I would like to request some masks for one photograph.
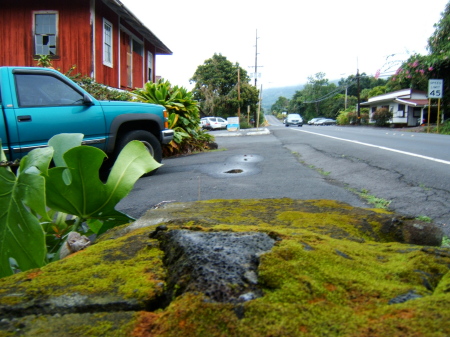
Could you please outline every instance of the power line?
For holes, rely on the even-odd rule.
[[[301,102],[306,104],[317,103],[323,101],[335,95],[340,92],[344,91],[347,88],[353,85],[354,85],[357,80],[356,78],[355,78],[350,81],[352,82],[347,82],[346,85],[339,86],[339,87],[323,96],[315,100],[309,101],[307,101]]]

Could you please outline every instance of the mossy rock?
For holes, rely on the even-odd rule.
[[[217,200],[168,204],[163,208],[152,210],[133,224],[112,230],[86,249],[42,268],[20,273],[0,280],[0,336],[259,336],[450,336],[449,283],[450,249],[412,244],[426,236],[426,243],[439,241],[440,233],[436,228],[385,211],[358,208],[328,200],[255,199],[251,200]],[[164,253],[155,233],[155,225],[164,226],[166,232],[177,230],[211,233],[221,232],[238,233],[265,233],[276,242],[272,249],[258,256],[257,285],[262,296],[243,301],[217,302],[200,291],[167,292],[168,266],[164,266]]]

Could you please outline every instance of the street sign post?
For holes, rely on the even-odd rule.
[[[436,99],[437,98],[438,99],[438,103],[437,120],[436,118],[437,126],[437,132],[439,132],[440,112],[440,100],[443,96],[443,80],[441,79],[430,79],[428,85],[428,97],[429,101],[428,108],[428,124],[427,133],[429,133],[430,127],[431,104],[431,100],[432,98]]]
[[[428,85],[428,97],[431,98],[442,98],[443,94],[443,80],[441,79],[430,79]]]

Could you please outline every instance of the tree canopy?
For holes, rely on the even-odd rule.
[[[328,80],[325,73],[320,72],[312,76],[308,77],[308,82],[303,89],[296,92],[290,100],[282,96],[273,104],[271,109],[273,114],[278,114],[282,111],[286,111],[289,113],[300,113],[304,119],[308,120],[318,116],[332,118],[336,118],[340,111],[349,110],[356,110],[357,100],[357,83],[355,74],[344,79],[343,77],[337,85]],[[361,100],[366,100],[371,97],[384,93],[386,80],[374,78],[363,73],[360,76],[360,82]]]
[[[203,65],[199,65],[190,81],[195,83],[193,91],[194,97],[199,103],[200,109],[203,115],[210,116],[219,116],[223,117],[236,116],[239,108],[250,106],[253,113],[256,109],[259,99],[259,93],[257,89],[249,84],[250,79],[246,71],[240,67],[238,63],[232,64],[226,57],[219,54],[214,54],[211,58],[206,60]]]
[[[415,54],[409,57],[401,66],[391,78],[388,84],[388,90],[393,91],[405,88],[410,88],[422,90],[426,90],[429,79],[444,79],[444,109],[450,102],[450,1],[446,6],[444,12],[441,13],[440,21],[434,25],[435,30],[428,40],[427,50],[430,51],[428,55]]]

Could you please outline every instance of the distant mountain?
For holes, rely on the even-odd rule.
[[[282,96],[286,98],[291,99],[295,93],[295,92],[303,89],[304,85],[296,85],[294,86],[290,86],[273,88],[263,89],[262,96],[262,102],[261,106],[267,114],[270,110],[271,106],[277,101],[280,96]]]

